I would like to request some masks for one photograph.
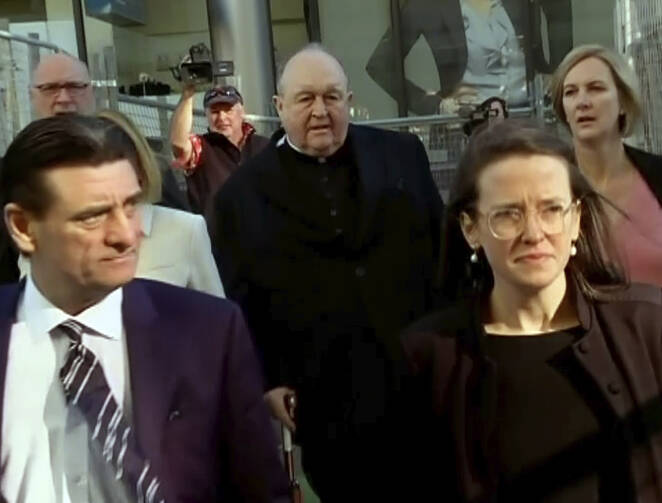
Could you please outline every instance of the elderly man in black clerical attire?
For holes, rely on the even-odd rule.
[[[266,148],[231,177],[216,197],[214,237],[222,279],[229,297],[241,304],[264,360],[268,385],[265,397],[274,415],[294,429],[302,450],[304,469],[314,489],[325,502],[367,497],[392,497],[407,478],[400,444],[406,442],[407,432],[400,429],[398,332],[430,307],[434,297],[443,204],[433,181],[424,147],[416,136],[349,124],[349,106],[352,96],[345,73],[339,61],[319,45],[309,45],[294,55],[287,63],[280,78],[275,103],[284,127],[275,133]],[[293,420],[286,412],[283,399],[294,392],[298,402]]]

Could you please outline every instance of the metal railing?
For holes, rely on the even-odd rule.
[[[39,51],[62,52],[57,46],[40,40],[0,31],[0,94],[0,117],[7,117],[4,121],[0,119],[0,153],[2,153],[15,134],[33,119],[29,103],[29,85],[32,71],[40,55]],[[356,123],[381,128],[409,132],[418,136],[426,148],[432,173],[439,190],[444,194],[450,186],[454,170],[467,141],[462,129],[465,119],[455,115],[432,115],[428,116],[366,120],[357,120]],[[168,139],[169,126],[177,104],[167,101],[175,97],[136,97],[118,94],[115,86],[107,87],[102,84],[110,81],[93,79],[98,105],[117,109],[130,117],[157,150],[166,155],[171,154]],[[259,134],[269,136],[281,125],[278,117],[269,116],[247,115],[247,119],[256,129]],[[192,130],[196,133],[204,133],[207,129],[207,120],[203,110],[194,108]],[[511,116],[522,117],[532,117],[539,114],[539,110],[532,108],[510,109]],[[1,87],[3,82],[9,83],[6,88]]]
[[[418,136],[425,146],[430,162],[431,171],[436,184],[442,194],[446,193],[452,180],[454,169],[466,143],[466,138],[462,130],[464,120],[455,115],[434,115],[436,116],[413,117],[360,121],[354,123],[381,128],[409,132]],[[131,118],[155,147],[165,154],[169,155],[168,133],[170,120],[177,105],[165,101],[166,97],[150,98],[142,98],[120,95],[118,99],[118,109]],[[259,134],[270,136],[280,125],[279,117],[247,115],[247,119],[256,129]],[[193,132],[200,134],[207,130],[207,120],[202,109],[193,109]],[[523,109],[516,114],[531,116],[532,109]]]
[[[140,98],[126,95],[118,95],[118,110],[130,117],[146,136],[156,143],[160,142],[167,146],[167,140],[170,121],[177,104],[168,103],[165,97]],[[256,129],[259,134],[269,136],[280,126],[280,120],[276,117],[247,114],[246,118]],[[207,120],[203,109],[194,109],[192,132],[201,134],[207,131]]]
[[[67,52],[64,51],[56,45],[33,38],[14,34],[0,29],[0,38],[16,42],[20,42],[31,46],[38,47],[51,50],[54,52]]]
[[[15,135],[32,120],[32,113],[29,97],[29,84],[31,80],[31,73],[42,53],[49,53],[62,52],[58,46],[35,38],[27,37],[0,30],[0,155],[4,151]]]

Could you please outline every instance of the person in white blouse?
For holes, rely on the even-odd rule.
[[[226,297],[211,249],[211,243],[203,216],[159,206],[152,203],[161,199],[161,185],[160,172],[153,154],[146,140],[131,121],[121,113],[110,110],[99,111],[98,116],[112,121],[123,129],[132,140],[136,148],[143,173],[142,185],[146,195],[146,203],[141,206],[141,225],[143,237],[140,247],[136,278],[150,279],[197,290],[220,297]],[[19,267],[22,277],[29,272],[29,259],[24,256],[19,256]]]

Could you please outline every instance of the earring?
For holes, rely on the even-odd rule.
[[[477,249],[473,249],[473,252],[470,257],[470,262],[474,264],[478,263],[478,260]]]
[[[573,257],[577,255],[577,249],[575,244],[574,241],[571,245],[570,250],[570,256],[572,256]]]

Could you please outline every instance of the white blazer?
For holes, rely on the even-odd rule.
[[[140,248],[136,277],[156,280],[201,291],[220,297],[226,297],[216,264],[211,251],[211,244],[205,221],[202,216],[182,211],[154,205],[145,204],[142,209],[142,228],[144,236]]]
[[[148,204],[141,207],[143,239],[140,246],[136,277],[155,280],[208,293],[220,297],[226,297],[211,250],[211,244],[205,222],[202,216],[182,211]],[[29,272],[29,259],[19,255],[19,268],[22,276]]]

